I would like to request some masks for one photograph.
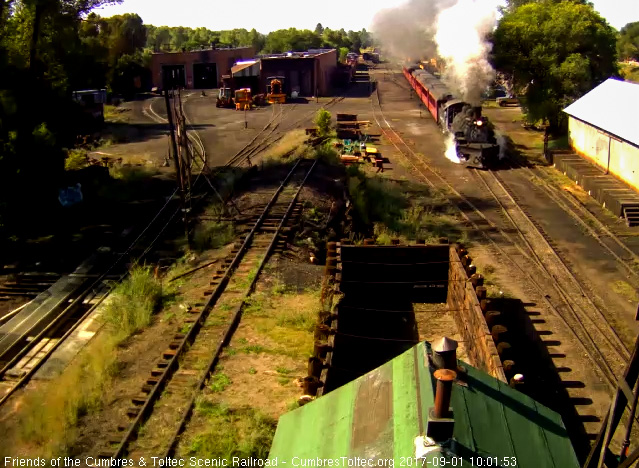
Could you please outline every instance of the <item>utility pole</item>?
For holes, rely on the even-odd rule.
[[[169,90],[165,79],[164,87],[165,91],[165,103],[167,111],[167,117],[169,124],[173,157],[176,174],[176,180],[180,197],[181,209],[185,226],[185,232],[188,244],[190,249],[190,231],[187,216],[187,209],[184,190],[184,181],[183,181],[181,165],[177,142],[173,116],[174,111],[171,105],[169,95]],[[171,88],[175,94],[175,90],[172,85]]]
[[[183,208],[186,238],[189,248],[191,248],[191,228],[190,224],[191,200],[191,178],[192,160],[189,145],[186,123],[186,118],[183,111],[181,95],[178,89],[177,100],[174,97],[174,103],[177,120],[179,151],[181,182],[184,194],[184,201]]]

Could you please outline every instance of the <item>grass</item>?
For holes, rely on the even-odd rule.
[[[127,109],[111,105],[106,105],[105,103],[104,108],[104,116],[105,122],[126,122],[128,119],[126,113],[129,110]]]
[[[16,453],[21,451],[32,457],[39,456],[49,458],[66,454],[77,436],[77,422],[83,416],[97,411],[101,406],[107,393],[111,379],[117,372],[116,359],[116,344],[113,338],[105,334],[96,339],[78,361],[72,363],[60,377],[45,384],[36,391],[27,394],[17,417],[17,430],[12,432],[13,442],[3,444],[0,454],[11,447]]]
[[[424,239],[430,242],[435,242],[442,237],[446,237],[453,241],[468,242],[467,233],[461,229],[454,210],[447,202],[443,194],[432,191],[428,188],[407,182],[369,174],[352,165],[348,170],[348,190],[355,209],[355,225],[359,224],[358,230],[362,231],[371,226],[379,244],[390,244],[392,238],[402,238],[406,240]]]
[[[103,313],[102,318],[118,341],[122,341],[151,323],[152,317],[162,302],[163,292],[161,283],[154,278],[149,267],[137,267],[131,271],[128,278],[117,286],[113,291]]]
[[[207,401],[200,401],[196,406],[195,412],[206,420],[206,429],[195,436],[185,444],[185,453],[181,456],[193,456],[204,459],[221,459],[230,461],[233,457],[246,458],[266,459],[275,433],[277,421],[251,408],[232,408]]]
[[[551,150],[570,149],[570,147],[568,135],[565,135],[558,138],[551,140],[549,140],[548,144],[548,148]],[[542,147],[543,149],[543,145],[542,143]]]
[[[295,157],[302,157],[310,153],[310,148],[305,144],[307,137],[304,130],[300,129],[296,129],[285,134],[276,144],[265,151],[263,157],[267,163],[272,163],[279,162],[282,158]]]
[[[625,298],[628,302],[635,303],[639,301],[639,296],[636,291],[631,285],[624,281],[620,280],[613,283],[612,288],[615,293]]]
[[[88,164],[86,151],[79,149],[72,149],[67,152],[67,156],[65,160],[65,170],[69,171],[78,170],[85,168]]]
[[[127,279],[115,287],[104,306],[102,317],[106,326],[64,371],[59,377],[26,394],[24,403],[15,418],[16,429],[11,432],[14,440],[0,448],[1,453],[9,447],[17,453],[27,453],[31,456],[39,456],[47,458],[67,455],[78,434],[77,424],[80,418],[96,413],[107,398],[112,380],[118,373],[117,358],[118,346],[128,337],[151,323],[153,315],[172,290],[162,288],[161,283],[152,276],[150,268],[139,267],[133,269]]]
[[[224,373],[220,372],[213,375],[210,380],[209,385],[210,390],[214,393],[219,393],[225,390],[232,383],[230,378]]]
[[[275,326],[301,331],[312,331],[317,320],[317,310],[319,306],[320,289],[309,289],[301,293],[297,292],[287,291],[280,282],[275,282],[268,291],[257,292],[252,295],[245,310],[245,314],[259,317],[272,319]]]
[[[224,222],[206,222],[204,223],[200,223],[196,228],[193,235],[193,247],[195,251],[201,252],[208,249],[216,249],[224,246],[232,242],[235,237],[235,231],[232,223]]]
[[[267,350],[264,346],[260,345],[247,345],[241,348],[240,347],[240,351],[246,354],[258,354],[266,352]]]

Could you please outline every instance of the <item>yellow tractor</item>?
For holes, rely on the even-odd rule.
[[[267,86],[267,101],[272,104],[276,103],[280,103],[282,104],[286,102],[286,94],[284,93],[283,84],[284,77],[280,76],[266,78],[269,84]]]
[[[235,91],[235,100],[236,110],[251,110],[252,104],[252,97],[250,88],[242,88]]]

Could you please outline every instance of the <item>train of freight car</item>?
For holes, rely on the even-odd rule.
[[[496,139],[494,129],[486,117],[482,116],[482,106],[473,106],[460,99],[443,83],[435,76],[422,69],[417,65],[404,66],[403,73],[409,83],[434,119],[445,132],[453,136],[455,143],[457,156],[460,162],[470,167],[487,168],[494,166],[499,159],[500,149]]]

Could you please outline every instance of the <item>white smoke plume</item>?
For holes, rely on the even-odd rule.
[[[389,56],[401,61],[408,59],[416,61],[425,58],[434,58],[437,52],[437,46],[434,40],[436,29],[436,24],[435,20],[439,12],[454,5],[456,0],[410,0],[405,4],[395,8],[382,10],[376,14],[373,20],[372,30],[377,38],[381,41],[385,56]]]
[[[410,0],[405,4],[396,8],[383,10],[376,15],[373,21],[372,30],[381,42],[385,55],[401,60],[410,59],[415,60],[435,58],[436,54],[443,58],[446,65],[443,78],[452,91],[471,104],[479,105],[481,94],[494,78],[495,74],[487,59],[491,45],[486,41],[486,37],[496,24],[497,7],[503,2],[499,0]]]
[[[451,88],[459,92],[464,100],[473,105],[479,105],[481,100],[481,94],[495,78],[495,72],[488,60],[491,46],[486,39],[488,33],[494,29],[497,21],[496,12],[497,2],[484,0],[458,0],[454,6],[440,12],[437,18],[437,30],[435,37],[439,55],[445,60],[446,66],[443,78]]]
[[[456,144],[455,139],[452,133],[448,133],[445,144],[446,144],[445,154],[446,158],[454,163],[459,164],[462,162],[458,156]]]

